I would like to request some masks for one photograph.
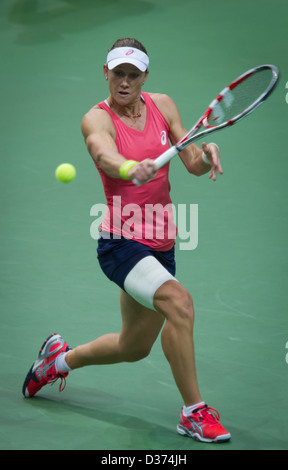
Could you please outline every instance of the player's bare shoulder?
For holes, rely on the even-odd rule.
[[[168,106],[169,104],[174,103],[172,99],[166,94],[158,93],[149,93],[150,96],[156,105],[164,106]]]
[[[166,94],[156,93],[149,93],[150,96],[168,123],[172,122],[175,115],[176,114],[178,114],[178,110],[176,105],[172,98]]]
[[[81,128],[84,138],[91,134],[106,132],[110,134],[116,140],[116,134],[112,119],[108,113],[97,105],[93,106],[84,116],[81,123]]]

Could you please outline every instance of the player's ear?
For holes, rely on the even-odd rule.
[[[148,69],[145,73],[145,75],[143,80],[142,87],[144,85],[148,78],[149,72],[149,71]]]
[[[108,69],[107,64],[104,64],[103,67],[103,72],[106,79],[107,81],[108,79]]]

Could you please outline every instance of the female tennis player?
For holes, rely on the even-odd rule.
[[[109,85],[110,95],[106,100],[93,107],[83,118],[82,131],[88,150],[101,176],[108,206],[99,240],[98,257],[101,268],[111,281],[115,282],[121,289],[120,302],[123,326],[121,332],[107,334],[87,344],[70,349],[60,335],[52,335],[44,342],[36,362],[29,371],[23,386],[24,397],[32,397],[46,384],[61,379],[60,392],[64,387],[66,378],[70,371],[90,365],[99,365],[138,361],[147,356],[161,331],[161,340],[163,351],[170,365],[177,386],[184,402],[177,429],[180,434],[205,442],[223,442],[229,440],[231,436],[219,422],[219,415],[216,410],[207,406],[200,393],[196,373],[193,338],[194,316],[193,302],[190,293],[175,279],[175,261],[174,256],[175,234],[172,238],[170,212],[171,205],[168,163],[157,172],[153,161],[162,153],[186,134],[178,109],[170,97],[162,94],[146,93],[141,90],[148,78],[149,57],[143,45],[135,39],[125,38],[117,41],[109,52],[104,68],[104,75]],[[181,152],[180,157],[189,173],[199,176],[207,173],[214,181],[222,171],[218,146],[212,143],[198,148],[194,143]],[[147,205],[165,209],[161,218],[146,212]],[[137,207],[140,211],[131,224],[131,209]],[[137,187],[132,181],[136,179],[143,185]]]

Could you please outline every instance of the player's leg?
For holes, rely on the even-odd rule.
[[[168,281],[159,287],[154,296],[154,307],[167,318],[162,333],[162,346],[165,354],[170,364],[176,383],[186,405],[182,408],[179,423],[177,427],[178,433],[206,443],[217,442],[225,442],[231,439],[231,434],[219,423],[220,417],[218,411],[212,408],[208,407],[201,397],[198,385],[195,363],[193,335],[194,319],[194,313],[193,302],[191,296],[182,285],[175,281]]]
[[[161,335],[162,347],[166,357],[171,367],[174,378],[186,406],[200,403],[202,400],[199,389],[196,371],[193,334],[194,324],[194,310],[192,297],[186,289],[178,282],[171,280],[163,284],[156,292],[154,296],[154,305],[157,311],[165,315],[166,321]]]
[[[163,325],[165,318],[162,314],[147,308],[140,304],[129,295],[122,290],[121,297],[122,329],[120,333],[113,333],[104,335],[89,343],[77,347],[68,352],[64,360],[71,369],[75,369],[91,365],[115,364],[121,362],[132,362],[140,360],[148,355]]]

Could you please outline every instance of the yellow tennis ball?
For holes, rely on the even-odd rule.
[[[76,174],[76,170],[74,166],[70,164],[66,163],[65,163],[58,166],[55,173],[56,174],[56,178],[63,183],[68,183],[72,181],[75,178]]]

